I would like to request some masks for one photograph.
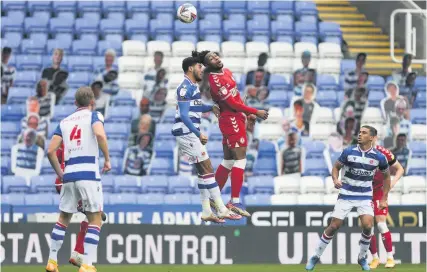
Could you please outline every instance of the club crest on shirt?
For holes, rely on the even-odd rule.
[[[222,87],[221,86],[220,91],[223,95],[226,95],[228,92],[226,88],[227,87]]]
[[[180,90],[179,94],[181,98],[185,98],[186,93],[187,91],[186,87],[182,87]]]

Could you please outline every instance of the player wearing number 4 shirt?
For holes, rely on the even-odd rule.
[[[77,90],[75,97],[75,103],[78,108],[75,112],[61,121],[54,133],[48,149],[48,158],[57,175],[63,182],[60,195],[60,213],[59,218],[52,231],[51,238],[49,258],[46,268],[46,272],[58,272],[57,256],[63,242],[67,227],[74,213],[78,212],[77,208],[80,200],[89,222],[84,241],[84,250],[83,263],[80,268],[79,272],[92,272],[97,271],[92,263],[96,259],[96,255],[99,239],[102,216],[101,212],[103,208],[103,197],[99,165],[99,148],[103,152],[105,159],[103,172],[109,171],[111,167],[105,131],[103,126],[104,118],[99,112],[93,112],[95,105],[95,97],[90,87],[82,87]],[[64,152],[64,170],[62,170],[56,153],[63,143]]]
[[[384,268],[393,268],[395,264],[393,256],[392,237],[386,223],[386,217],[388,213],[388,206],[381,210],[379,207],[379,203],[383,196],[383,183],[384,179],[383,175],[381,171],[376,171],[373,181],[373,199],[375,220],[377,223],[377,227],[382,237],[383,243],[387,253],[387,261]],[[379,151],[386,157],[388,164],[395,172],[394,178],[391,182],[391,187],[392,189],[404,174],[404,170],[403,166],[399,163],[393,153],[387,149],[381,146],[376,145],[376,149]],[[377,247],[377,240],[374,234],[374,227],[373,229],[373,233],[370,244],[370,251],[373,257],[373,259],[370,264],[370,268],[374,269],[378,267],[380,263]]]
[[[202,52],[193,52],[193,56],[199,58],[200,63],[203,63],[207,68],[209,72],[209,82],[212,99],[216,102],[220,110],[219,122],[219,126],[223,136],[223,145],[224,159],[216,171],[215,177],[220,188],[223,188],[231,171],[231,201],[226,205],[229,209],[243,216],[251,216],[240,202],[240,192],[243,184],[245,165],[246,167],[246,154],[247,144],[246,125],[253,126],[257,116],[264,120],[268,118],[268,112],[264,110],[259,110],[249,107],[244,104],[236,87],[236,83],[229,69],[224,68],[221,60],[216,53],[209,51]],[[218,209],[212,200],[211,205],[216,209]],[[247,124],[248,116],[250,122]]]
[[[388,193],[391,185],[389,167],[386,157],[378,150],[372,147],[377,135],[377,130],[370,126],[362,126],[359,133],[357,146],[351,146],[345,149],[335,163],[332,172],[332,177],[335,187],[340,190],[337,202],[331,215],[332,219],[329,225],[324,231],[315,249],[315,253],[308,261],[306,265],[306,271],[313,271],[315,266],[319,261],[321,256],[337,231],[342,225],[344,220],[353,208],[357,208],[357,210],[362,227],[362,232],[360,242],[359,240],[360,249],[358,257],[358,262],[364,271],[370,270],[367,260],[367,252],[369,248],[374,220],[374,215],[372,199],[373,193],[372,184],[376,171],[381,171],[383,174],[383,195],[379,202],[378,208],[383,209],[387,207]],[[338,179],[340,170],[342,170],[341,174],[342,180]]]

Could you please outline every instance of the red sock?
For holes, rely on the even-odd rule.
[[[239,198],[240,196],[241,189],[243,185],[244,175],[244,169],[236,167],[233,167],[231,171],[231,197],[234,198]]]
[[[215,175],[215,179],[218,184],[220,190],[222,190],[226,183],[228,179],[229,174],[231,170],[229,169],[228,169],[221,164],[220,164],[216,171]]]
[[[82,221],[80,226],[80,230],[78,234],[76,244],[74,250],[75,251],[81,254],[84,254],[84,241],[86,233],[88,229],[88,222],[84,221]]]
[[[392,252],[392,240],[390,231],[387,232],[383,234],[381,234],[384,246],[386,250],[386,252]]]
[[[371,253],[372,254],[376,254],[378,252],[377,245],[377,241],[376,236],[375,234],[371,236],[370,245],[369,249]]]

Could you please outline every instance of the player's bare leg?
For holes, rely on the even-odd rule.
[[[234,164],[234,160],[233,155],[231,151],[228,147],[227,145],[223,145],[223,150],[224,158],[220,165],[218,167],[215,173],[215,179],[217,182],[220,190],[221,192],[226,183],[230,174],[232,168]],[[215,210],[213,211],[218,212],[218,207],[213,199],[211,197],[210,201],[211,207]]]
[[[50,246],[49,259],[46,268],[46,272],[58,272],[58,262],[57,258],[58,252],[62,246],[67,227],[69,224],[73,214],[72,213],[68,213],[61,211],[58,220],[53,229],[51,235],[51,241]]]
[[[375,218],[379,232],[380,232],[382,237],[383,243],[387,253],[387,261],[384,268],[394,268],[395,264],[393,255],[392,242],[391,234],[387,226],[386,221],[386,215],[376,215]],[[378,254],[376,237],[373,233],[370,249],[373,259],[370,264],[370,268],[374,269],[379,266],[380,262]]]
[[[372,230],[374,223],[374,217],[371,215],[367,214],[359,216],[362,227],[362,231],[361,238],[359,242],[360,247],[360,251],[358,257],[358,262],[359,264],[362,268],[362,270],[370,270],[370,268],[367,261],[367,253],[370,245],[372,234]]]
[[[87,232],[85,236],[84,243],[84,264],[81,265],[79,272],[95,272],[96,268],[93,265],[93,261],[97,252],[97,249],[102,222],[102,212],[85,212],[89,223]]]
[[[224,219],[237,220],[241,219],[241,216],[230,211],[227,208],[224,204],[221,197],[221,193],[218,186],[213,173],[213,168],[210,159],[195,164],[197,170],[199,174],[199,178],[198,185],[200,191],[203,211],[202,214],[202,221],[209,221],[217,223],[224,223]],[[217,216],[212,211],[210,205],[210,200],[211,198],[217,208]]]

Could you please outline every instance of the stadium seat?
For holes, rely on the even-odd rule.
[[[164,18],[164,20],[158,19],[160,18],[155,19],[151,19],[149,23],[149,29],[151,37],[156,37],[156,35],[164,34],[162,35],[168,34],[172,39],[173,29],[174,31],[173,26],[174,23],[172,17],[170,19]]]
[[[117,140],[109,139],[108,142],[109,147],[111,156],[119,157],[123,157],[126,148],[126,144],[124,140]]]
[[[304,143],[302,146],[304,147],[306,154],[306,159],[323,159],[323,152],[325,148],[325,144],[321,141],[311,141]]]
[[[410,114],[411,122],[414,124],[426,124],[426,110],[424,109],[411,109]]]
[[[73,33],[74,31],[74,25],[75,21],[74,18],[63,17],[59,17],[57,18],[52,18],[50,21],[49,27],[49,31],[51,34],[64,33]]]
[[[408,143],[409,150],[410,149],[412,152],[411,158],[412,157],[418,158],[416,157],[426,158],[426,146],[425,142],[417,141],[412,141]]]
[[[362,123],[375,123],[382,124],[384,121],[380,108],[370,107],[366,107],[362,115]]]
[[[370,75],[366,84],[368,89],[371,91],[372,90],[376,90],[383,91],[384,89],[385,82],[383,77],[374,75]]]
[[[163,41],[149,41],[147,44],[147,52],[148,56],[153,56],[155,51],[162,51],[164,55],[168,57],[171,56],[171,44]]]
[[[296,1],[295,4],[295,13],[297,17],[299,17],[303,15],[317,15],[317,8],[315,3],[311,1]]]
[[[278,91],[274,92],[271,92],[267,98],[266,101],[267,104],[273,106],[278,107],[282,107],[282,108],[290,106],[289,105],[289,101],[287,98],[287,93]],[[270,82],[271,84],[271,80],[270,78]]]
[[[113,12],[125,12],[126,8],[125,5],[125,1],[102,1],[101,4],[101,8],[103,13],[106,14]]]
[[[217,141],[211,140],[212,141],[208,141],[208,142],[206,145],[207,151],[209,155],[209,157],[213,158],[222,157],[223,157],[223,153],[222,149],[217,149],[219,148],[217,147],[222,145],[222,143],[221,141]]]
[[[247,42],[246,45],[246,56],[249,57],[257,57],[261,54],[259,53],[269,53],[269,48],[267,44],[260,42]]]
[[[52,121],[60,122],[61,120],[65,118],[69,115],[73,113],[75,110],[75,105],[57,105],[55,106],[54,115]]]
[[[77,72],[81,71],[88,72],[92,72],[93,70],[93,61],[92,57],[88,56],[73,56],[69,58],[68,64],[68,68],[69,72]]]
[[[144,56],[147,54],[146,49],[147,51],[145,43],[138,41],[128,40],[123,42],[123,55],[126,56]]]
[[[3,17],[2,15],[2,31],[13,32],[17,32],[22,33],[24,29],[24,17],[20,16],[11,17],[13,16]]]
[[[403,192],[404,194],[426,192],[426,180],[424,176],[405,176],[402,183],[403,185]]]
[[[426,205],[426,198],[425,193],[412,193],[410,194],[406,194],[402,195],[401,200],[401,204],[404,205]]]
[[[100,32],[102,35],[113,34],[119,34],[123,33],[123,27],[124,25],[122,21],[121,24],[118,20],[112,19],[103,19],[100,21],[99,28]]]
[[[160,205],[164,204],[164,195],[162,194],[154,193],[150,193],[148,194],[143,194],[138,196],[137,200],[137,204],[144,205]],[[199,196],[199,202],[197,203],[200,203],[200,198]]]
[[[209,129],[209,139],[212,141],[222,141],[223,137],[218,125],[214,124],[212,124]]]
[[[140,193],[141,191],[141,187],[139,184],[138,178],[135,176],[125,175],[127,176],[118,176],[114,178],[114,192],[117,193]]]
[[[381,101],[385,96],[383,91],[376,91],[372,90],[371,92],[370,90],[368,96],[369,106],[375,107],[379,107],[381,102]]]
[[[173,157],[174,153],[174,149],[176,145],[176,142],[174,141],[155,141],[154,146],[154,152],[156,153],[156,157],[163,158],[169,158]]]
[[[97,33],[98,31],[99,25],[99,21],[92,18],[88,18],[82,17],[84,18],[79,18],[75,20],[75,25],[74,23],[75,28],[75,32],[78,36],[79,35],[87,33]]]
[[[42,57],[39,55],[17,55],[16,58],[16,65],[18,70],[35,70],[40,71],[42,67]],[[44,52],[44,47],[43,50]]]
[[[4,176],[2,179],[2,192],[7,194],[8,193],[29,193],[30,189],[30,186],[28,186],[26,181],[24,177],[16,176]]]
[[[259,143],[258,154],[258,158],[262,158],[273,157],[277,154],[276,153],[275,145],[271,142],[263,140],[262,139]]]
[[[177,41],[172,43],[172,53],[174,57],[186,57],[191,55],[191,52],[195,50],[195,46],[194,44],[190,42],[181,41]]]
[[[110,122],[119,123],[123,123],[130,122],[132,117],[132,111],[131,107],[126,106],[122,106],[120,107],[109,107],[106,116],[107,116],[106,120]]]
[[[2,202],[2,206],[5,205],[16,205],[16,206],[25,204],[25,200],[24,199],[26,195],[24,194],[10,193],[8,194],[2,194],[1,198]],[[3,207],[5,213],[6,209],[5,210],[3,206],[2,209]]]
[[[296,205],[297,203],[297,195],[278,195],[276,194],[271,196],[271,205]]]
[[[204,17],[211,14],[218,14],[222,13],[222,8],[223,2],[219,1],[200,1],[199,6],[198,12],[201,17]]]
[[[175,12],[174,7],[174,2],[172,1],[151,1],[151,13],[156,14],[162,13],[169,14],[173,13]]]
[[[255,36],[264,36],[268,37],[268,42],[270,38],[270,19],[268,15],[258,14],[253,16],[252,20],[247,21],[247,35],[249,38],[253,38]]]
[[[221,51],[224,57],[244,57],[245,55],[245,50],[244,45],[243,43],[227,41],[226,42],[222,42],[221,47]]]
[[[319,57],[322,58],[342,58],[341,46],[337,44],[328,42],[323,42],[318,45],[319,53]]]
[[[169,205],[188,205],[192,204],[191,197],[191,195],[189,194],[170,194],[164,196],[164,204]]]
[[[279,37],[287,36],[291,36],[291,38],[294,34],[294,24],[293,17],[283,17],[287,20],[283,20],[271,21],[271,36],[273,40],[279,41]]]
[[[271,195],[267,194],[252,194],[250,195],[245,195],[244,198],[244,202],[246,206],[267,206],[271,205]]]
[[[232,40],[231,37],[235,35],[238,35],[242,37],[246,35],[246,29],[245,16],[244,16],[240,14],[236,14],[234,15],[228,19],[223,21],[223,36],[227,39]]]
[[[273,175],[273,176],[277,175],[277,172],[276,161],[274,157],[272,158],[257,158],[254,164],[253,171],[254,175]]]
[[[164,176],[148,175],[150,176],[145,176],[141,177],[141,181],[142,191],[143,193],[147,193],[166,194],[168,191],[168,185],[167,176],[163,175]]]
[[[156,126],[155,135],[155,139],[160,140],[172,140],[176,138],[171,134],[171,128],[170,124],[157,124]]]
[[[172,176],[168,177],[168,192],[171,194],[175,194],[184,193],[193,194],[194,192],[194,188],[192,185],[190,178],[186,176]]]
[[[130,125],[126,123],[106,123],[105,122],[104,127],[109,139],[122,140],[127,140],[130,132]]]
[[[334,22],[320,22],[319,25],[319,38],[324,40],[327,36],[331,37],[332,36],[339,37],[343,36],[342,35],[339,24]]]
[[[12,139],[2,138],[1,152],[2,156],[10,156],[11,152],[11,148],[15,143],[16,145],[16,138]],[[7,171],[10,172],[10,169]]]
[[[273,141],[277,140],[279,137],[283,136],[283,133],[281,128],[279,124],[265,124],[261,123],[259,126],[259,136],[258,134],[259,139],[261,139]]]
[[[38,32],[47,33],[48,31],[48,20],[46,17],[45,19],[37,18],[35,16],[33,17],[26,17],[24,20],[24,29],[27,34],[29,33]]]
[[[20,52],[20,47],[22,39],[22,34],[20,33],[11,32],[7,32],[4,34],[4,38],[2,40],[2,46],[6,47],[6,46],[11,48],[15,54]],[[13,55],[9,61],[9,65],[13,65],[12,61]]]
[[[295,35],[298,37],[307,36],[311,36],[316,38],[317,40],[317,24],[315,23],[310,23],[298,21],[298,22],[295,23]]]
[[[247,6],[246,1],[226,1],[224,2],[223,3],[223,12],[226,17],[231,15],[238,14],[244,14],[246,15],[247,10]]]
[[[36,40],[28,39],[23,39],[21,42],[21,52],[27,54],[42,54],[45,52],[46,42],[40,42]]]
[[[34,90],[31,88],[30,88],[10,87],[8,94],[7,100],[7,104],[25,104],[28,98],[29,97],[33,95],[34,95]]]
[[[323,195],[323,204],[326,205],[335,205],[337,201],[338,197],[338,194],[325,194],[327,195]]]
[[[324,159],[306,159],[303,165],[304,167],[303,175],[306,176],[321,176],[323,177],[329,175],[329,171],[325,162]]]
[[[91,79],[91,74],[87,72],[71,72],[68,77],[67,82],[70,87],[78,88],[81,86],[85,86],[89,85],[90,82],[92,78]]]
[[[115,188],[115,185],[114,176],[108,175],[103,175],[101,176],[102,188],[104,193],[113,193]]]
[[[114,96],[113,100],[112,105],[117,106],[128,106],[132,107],[136,106],[136,102],[134,98],[133,100],[132,93],[130,92],[125,90],[121,90]]]
[[[426,174],[426,159],[424,158],[411,158],[408,163],[408,175],[420,175],[425,176]]]
[[[43,160],[42,164],[41,173],[43,175],[48,175],[55,174],[55,172],[50,163],[47,157],[46,156]]]
[[[176,110],[175,108],[169,107],[170,108],[166,108],[163,114],[161,121],[161,123],[173,124],[175,120],[175,116]]]
[[[248,14],[253,16],[255,14],[269,14],[270,12],[270,2],[268,1],[248,1],[247,4],[247,10]]]
[[[35,71],[17,71],[16,73],[16,77],[14,81],[14,87],[34,87],[35,85],[39,75],[38,76],[39,73]]]
[[[26,109],[25,105],[2,105],[1,108],[1,118],[2,122],[7,121],[22,121],[20,120],[24,117],[26,113]]]
[[[84,2],[76,1],[78,2],[77,5],[78,12],[83,13],[89,12],[93,12],[100,13],[101,9],[101,5],[100,1],[94,1]]]
[[[249,194],[268,194],[270,195],[274,193],[274,177],[272,176],[251,176],[253,177],[248,177],[247,184],[248,182],[248,188]]]
[[[132,34],[130,37],[131,40],[141,41],[145,43],[147,43],[148,39],[148,34]]]
[[[150,168],[149,173],[150,171],[150,175],[170,175],[174,174],[174,171],[173,160],[169,158],[155,158],[151,160]]]
[[[72,43],[72,53],[75,55],[96,55],[96,41],[86,40],[74,40]]]
[[[21,131],[20,123],[16,122],[4,122],[4,120],[1,124],[1,130],[2,136],[1,134],[2,139],[8,138],[11,139],[16,139],[16,138]]]
[[[222,33],[222,19],[220,15],[218,14],[209,14],[209,15],[199,21],[199,32],[200,38],[204,39],[206,41],[207,34],[208,35],[221,35]],[[216,52],[220,50],[208,49]]]
[[[339,105],[336,91],[330,90],[332,91],[319,91],[316,95],[316,101],[321,107],[334,108],[338,107]]]
[[[286,15],[293,15],[294,7],[294,1],[271,1],[270,4],[270,11],[272,16],[276,17],[279,15],[285,14]]]
[[[354,60],[347,59],[343,59],[342,61],[341,59],[341,74],[343,74],[347,71],[350,71],[355,70],[356,66],[356,65]]]
[[[134,73],[119,73],[118,78],[118,83],[121,89],[140,89],[142,88],[141,83],[141,75],[140,73],[136,73],[132,72]]]
[[[316,81],[317,79],[317,88],[320,90],[318,91],[325,90],[337,90],[338,87],[335,78],[331,75],[318,75]]]
[[[421,124],[413,124],[411,127],[411,132],[412,140],[419,141],[425,141],[426,139],[426,126]]]
[[[315,193],[321,194],[325,193],[325,188],[323,179],[321,177],[313,176],[303,176],[305,177],[301,177],[300,184],[300,194]]]
[[[294,57],[300,59],[302,54],[305,51],[309,51],[311,54],[312,60],[313,62],[313,58],[317,58],[318,53],[317,51],[317,47],[315,44],[302,42],[298,42],[294,44]]]
[[[134,19],[127,19],[125,22],[125,32],[127,35],[142,34],[147,34],[149,29],[149,19],[148,15],[144,14],[146,16],[141,16],[137,19],[133,18]]]
[[[112,205],[136,204],[137,203],[137,199],[139,196],[138,194],[128,193],[121,193],[119,194],[110,194],[109,197],[109,204]]]
[[[31,178],[31,192],[34,193],[57,193],[54,183],[57,177],[56,175],[42,175],[40,176],[36,176]]]
[[[301,194],[297,196],[297,204],[300,205],[323,205],[323,195],[321,194],[315,193],[317,194],[312,193],[310,194]]]
[[[38,206],[41,205],[53,205],[53,195],[49,193],[50,194],[31,194],[25,195],[25,205],[29,206],[30,205]]]
[[[133,14],[138,13],[148,13],[150,9],[150,2],[148,1],[126,1],[126,12],[129,17]]]

